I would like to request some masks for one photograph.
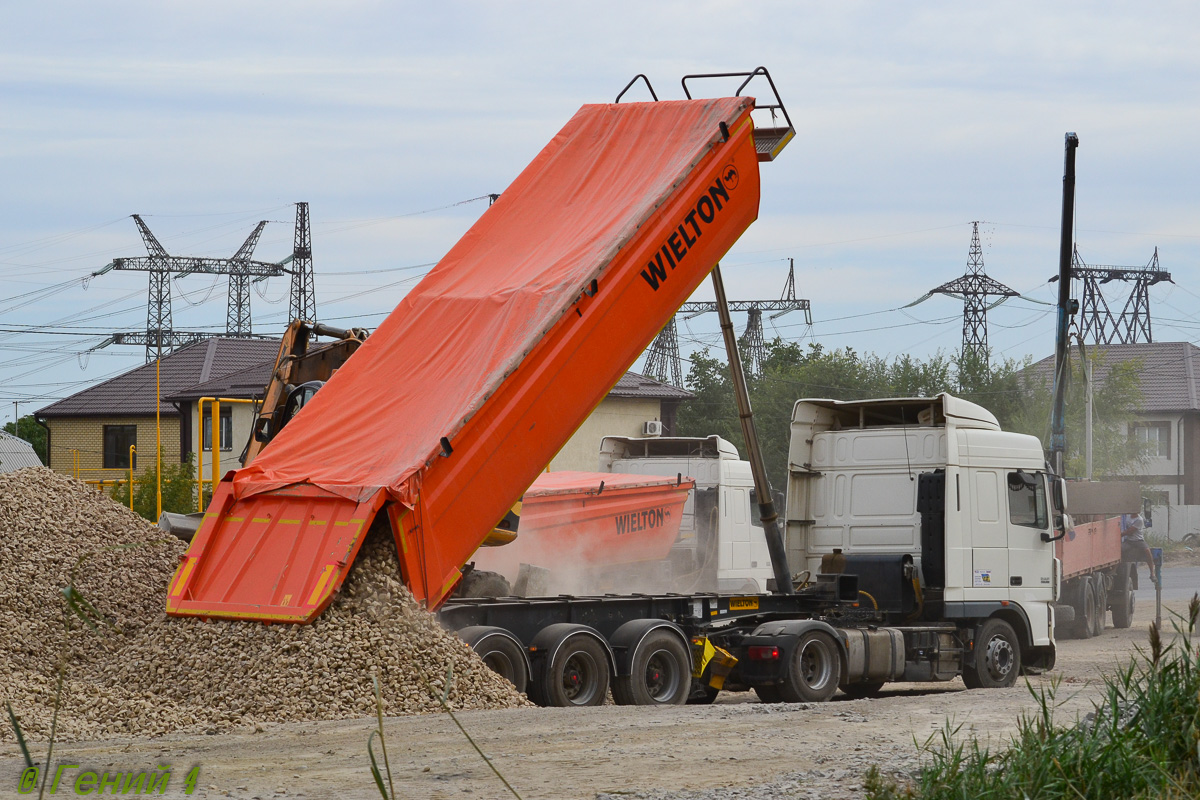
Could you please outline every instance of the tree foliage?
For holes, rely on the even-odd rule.
[[[163,465],[162,496],[162,510],[177,513],[188,513],[196,510],[195,484],[196,480],[193,456],[189,454],[186,462]],[[134,476],[133,511],[152,522],[157,522],[158,490],[157,464],[151,463],[142,474]],[[124,482],[114,487],[110,495],[112,500],[129,507],[129,485]]]
[[[4,424],[3,429],[6,433],[15,435],[31,444],[36,454],[44,466],[48,463],[47,454],[47,432],[30,414],[20,418],[15,426],[10,422]]]
[[[791,412],[796,401],[803,398],[850,400],[893,397],[927,397],[945,391],[989,409],[1004,429],[1036,435],[1046,446],[1049,430],[1050,388],[1029,369],[1029,360],[972,358],[938,353],[924,360],[907,354],[891,359],[872,354],[860,354],[851,348],[827,349],[819,344],[802,345],[777,339],[768,344],[761,377],[747,379],[761,448],[773,486],[778,490],[786,484]],[[1129,472],[1138,463],[1139,449],[1125,433],[1142,403],[1139,386],[1140,363],[1130,362],[1112,368],[1095,393],[1095,475]],[[706,350],[692,357],[687,382],[695,396],[682,403],[676,421],[679,436],[719,435],[745,450],[727,363]],[[1068,463],[1072,471],[1082,464],[1083,381],[1075,380],[1067,399]]]

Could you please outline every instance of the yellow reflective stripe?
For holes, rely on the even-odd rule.
[[[170,593],[171,596],[178,596],[186,582],[190,574],[196,563],[197,559],[193,558],[189,558],[180,568],[176,578],[172,585]]]
[[[331,575],[336,568],[336,564],[328,564],[325,568],[308,602],[308,606],[316,605]]]
[[[266,523],[270,522],[270,518],[257,517],[250,520],[254,523]]]

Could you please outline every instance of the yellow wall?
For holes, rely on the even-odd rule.
[[[650,420],[661,420],[661,410],[660,401],[656,399],[643,399],[606,397],[568,441],[550,463],[550,471],[572,470],[594,472],[598,470],[600,444],[603,437],[612,435],[627,436],[643,436],[643,423]]]
[[[53,470],[65,474],[73,474],[76,463],[73,451],[78,450],[79,478],[84,480],[115,479],[128,476],[128,469],[103,469],[103,429],[105,425],[137,425],[137,453],[135,475],[139,475],[149,466],[155,464],[156,422],[154,416],[146,417],[95,417],[51,418],[45,421],[50,431],[50,465]],[[179,419],[175,416],[163,416],[161,420],[161,434],[164,467],[179,463]]]
[[[247,443],[253,423],[257,416],[258,403],[221,403],[221,413],[224,414],[226,408],[232,408],[232,437],[229,449],[220,450],[221,472],[225,473],[232,469],[239,469],[242,465],[238,459]],[[199,463],[201,427],[198,404],[194,402],[188,405],[188,412],[191,418],[191,451],[197,455],[197,466]],[[202,472],[206,482],[212,479],[212,450],[207,450],[203,452],[204,463]],[[211,402],[205,402],[205,414],[211,413]]]

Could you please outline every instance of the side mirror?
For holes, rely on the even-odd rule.
[[[1052,478],[1052,491],[1054,506],[1057,511],[1066,512],[1066,499],[1064,486],[1065,482],[1060,478]]]
[[[253,430],[253,434],[255,441],[265,443],[269,441],[271,437],[271,418],[267,416],[260,416],[256,421]]]

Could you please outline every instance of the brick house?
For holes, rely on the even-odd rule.
[[[129,445],[136,445],[134,472],[142,472],[155,448],[155,365],[151,362],[38,410],[34,416],[48,431],[49,468],[87,480],[114,480],[126,475],[129,467]],[[212,397],[248,400],[261,398],[278,352],[279,340],[214,338],[186,346],[161,359],[160,406],[164,464],[182,462],[191,454],[202,455],[204,479],[211,479],[213,459],[211,406],[206,404],[204,421],[198,414],[199,398]],[[641,436],[650,428],[671,436],[679,403],[692,394],[635,373],[626,373],[549,465],[552,470],[597,470],[600,439],[606,435]],[[257,406],[245,403],[222,403],[217,432],[222,473],[241,466],[239,459],[250,433]]]
[[[156,396],[156,364],[143,365],[35,411],[35,419],[47,429],[48,466],[53,470],[88,480],[113,480],[128,474],[130,445],[135,445],[134,474],[142,473],[147,465],[153,464],[156,441],[156,406],[161,418],[161,436],[164,465],[183,461],[190,449],[183,444],[185,432],[177,406],[159,399],[200,383],[244,369],[248,365],[275,359],[279,345],[278,340],[211,338],[182,347],[161,360],[159,382],[161,393]]]
[[[1143,406],[1130,434],[1146,445],[1150,453],[1149,460],[1131,474],[1142,484],[1143,495],[1156,506],[1200,505],[1200,348],[1188,342],[1161,342],[1157,343],[1097,345],[1094,381],[1101,385],[1112,365],[1136,359],[1141,361],[1141,383]],[[1048,382],[1053,370],[1053,357],[1049,357],[1029,367]],[[1078,352],[1073,350],[1073,358],[1078,359]]]

